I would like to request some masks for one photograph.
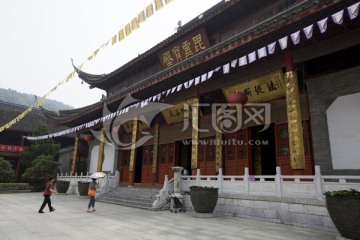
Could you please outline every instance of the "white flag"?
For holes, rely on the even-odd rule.
[[[207,80],[208,78],[207,77],[207,73],[203,74],[202,74],[201,78],[201,82],[203,82]]]
[[[256,59],[256,55],[255,51],[249,54],[248,55],[249,63],[251,63],[255,61]]]
[[[208,72],[208,79],[212,77],[214,70],[212,70]]]
[[[344,10],[342,10],[332,15],[332,19],[335,24],[342,24],[343,22],[343,18]]]
[[[284,37],[278,40],[279,43],[282,50],[283,50],[287,48],[288,36]]]
[[[242,66],[247,65],[247,59],[246,55],[240,58],[239,59],[239,66]]]
[[[231,63],[231,67],[235,68],[237,64],[237,60],[239,59],[234,59],[236,60],[232,60]]]
[[[296,32],[291,34],[291,38],[294,45],[298,45],[296,44],[300,43],[300,30]]]
[[[267,46],[268,50],[269,55],[270,54],[274,54],[275,50],[276,42],[274,42],[272,43]]]
[[[267,56],[266,47],[263,47],[257,50],[258,55],[258,59],[260,59]]]
[[[228,63],[224,65],[223,66],[223,74],[225,74],[229,73],[230,69],[230,64]]]
[[[327,28],[327,23],[328,17],[325,18],[317,22],[320,32],[322,33],[326,32]]]
[[[348,10],[349,17],[351,20],[355,19],[358,15],[360,2],[357,3],[352,5],[347,8]]]
[[[312,24],[308,26],[303,29],[303,31],[307,39],[310,39],[312,37],[313,31],[313,24]]]

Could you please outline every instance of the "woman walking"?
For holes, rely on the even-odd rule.
[[[54,209],[51,204],[51,200],[50,197],[52,193],[56,193],[57,195],[57,191],[53,190],[54,186],[54,182],[55,180],[54,178],[50,178],[46,185],[45,190],[43,194],[44,198],[44,200],[38,212],[39,213],[44,213],[43,210],[45,208],[46,204],[48,205],[49,209],[50,212],[55,211],[55,207]]]
[[[98,183],[97,183],[95,178],[91,179],[94,180],[90,183],[88,191],[88,195],[90,198],[88,206],[88,208],[87,212],[94,212],[95,210],[94,205],[95,207],[95,202],[96,190],[98,187]],[[92,210],[89,209],[92,208]]]

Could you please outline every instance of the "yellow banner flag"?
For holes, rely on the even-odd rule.
[[[100,49],[96,49],[98,50],[94,51],[93,55],[95,58],[98,53]]]
[[[145,21],[145,14],[144,10],[142,11],[138,14],[138,22],[139,24]]]
[[[163,6],[163,4],[162,0],[155,0],[155,7],[156,11],[160,10]]]
[[[117,35],[114,35],[112,38],[112,45],[116,44],[117,40]]]
[[[153,5],[152,3],[150,4],[146,7],[146,18],[148,18],[153,15],[154,12]]]
[[[131,25],[129,22],[125,27],[125,32],[126,36],[130,35],[131,33]]]
[[[136,16],[131,22],[131,26],[132,30],[135,30],[139,28],[139,26],[138,21]]]
[[[124,31],[122,28],[118,33],[118,41],[122,41],[123,40],[125,36],[124,35]]]

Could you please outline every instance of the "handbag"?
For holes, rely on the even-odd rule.
[[[89,189],[88,192],[88,196],[92,196],[92,197],[96,196],[96,190],[93,190]]]

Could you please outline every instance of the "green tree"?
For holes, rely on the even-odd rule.
[[[32,161],[35,159],[39,156],[44,155],[48,155],[53,157],[57,156],[60,148],[60,144],[56,144],[53,139],[49,138],[50,139],[45,139],[41,140],[33,141],[30,142],[30,146],[26,148],[26,149],[21,160],[21,172],[23,172],[32,165]],[[38,136],[45,135],[49,134],[49,131],[47,127],[43,122],[39,126],[38,130],[32,135],[34,136]]]
[[[23,173],[23,178],[30,180],[33,184],[33,190],[36,191],[40,191],[44,188],[46,181],[52,177],[55,177],[58,164],[58,163],[54,161],[53,156],[47,155],[40,155],[31,163],[31,167],[27,168],[24,174]]]
[[[8,183],[12,181],[15,175],[15,173],[11,166],[10,162],[6,160],[2,157],[0,157],[0,183]]]

